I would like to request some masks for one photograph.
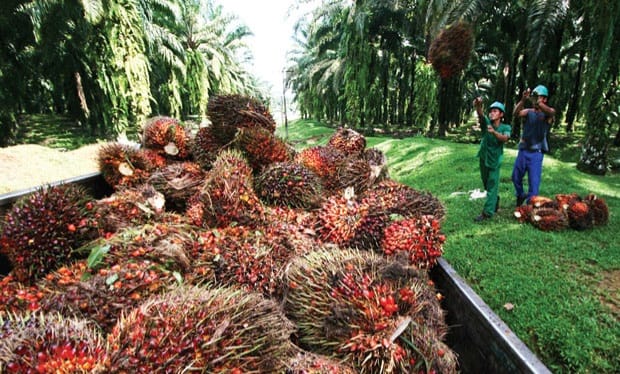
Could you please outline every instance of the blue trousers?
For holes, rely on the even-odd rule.
[[[513,169],[512,176],[512,180],[515,190],[516,197],[524,197],[528,199],[539,194],[539,188],[541,180],[543,159],[544,155],[541,151],[537,151],[519,150]],[[527,173],[528,179],[528,190],[527,195],[524,193],[523,180]]]

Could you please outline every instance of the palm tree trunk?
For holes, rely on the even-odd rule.
[[[581,50],[580,54],[578,67],[574,81],[573,90],[572,90],[568,108],[566,118],[566,131],[569,133],[573,132],[574,128],[574,124],[575,118],[579,108],[578,105],[581,92],[581,78],[583,70],[585,58],[585,51]]]

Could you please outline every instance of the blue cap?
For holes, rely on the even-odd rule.
[[[494,108],[498,109],[504,113],[505,113],[505,108],[504,104],[498,101],[495,101],[490,105],[489,110],[494,109]]]

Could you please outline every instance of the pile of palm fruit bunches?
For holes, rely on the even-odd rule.
[[[297,151],[275,135],[275,123],[267,108],[255,99],[237,95],[213,96],[208,105],[210,125],[191,131],[181,121],[166,117],[151,118],[143,127],[141,144],[105,143],[97,154],[101,173],[114,192],[101,200],[90,197],[84,188],[73,184],[44,187],[16,202],[4,215],[1,228],[0,253],[9,260],[11,270],[0,279],[0,373],[182,373],[453,373],[458,370],[456,354],[444,342],[447,330],[441,299],[427,273],[441,255],[445,237],[439,230],[445,211],[438,198],[388,178],[385,155],[378,149],[366,147],[365,137],[347,128],[337,129],[326,144]]]

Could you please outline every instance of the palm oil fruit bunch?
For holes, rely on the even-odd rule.
[[[63,286],[56,285],[48,295],[41,302],[43,310],[57,312],[65,316],[74,316],[94,321],[101,330],[107,333],[111,332],[121,314],[129,311],[151,296],[164,293],[172,289],[177,285],[181,275],[175,276],[173,272],[168,270],[156,262],[144,259],[133,259],[108,267],[102,267],[92,272],[87,272],[84,280]]]
[[[569,221],[569,226],[576,230],[584,230],[592,228],[593,225],[592,220],[592,213],[590,207],[586,202],[582,201],[575,201],[571,203],[567,209],[567,213]]]
[[[253,188],[252,170],[243,156],[238,150],[225,150],[220,153],[211,170],[207,172],[202,189],[194,196],[190,200],[186,214],[194,225],[204,227],[225,227],[233,223],[254,226],[260,223],[263,217],[263,206]]]
[[[539,208],[535,207],[532,209],[530,221],[533,226],[542,231],[560,231],[566,229],[569,225],[569,220],[564,210],[556,207],[541,207]]]
[[[205,173],[198,163],[186,161],[184,162],[175,162],[153,172],[147,182],[164,195],[167,209],[179,212],[184,212],[189,198],[200,190],[204,181]]]
[[[369,188],[374,183],[375,179],[371,167],[367,161],[356,156],[352,156],[345,159],[342,164],[338,167],[336,175],[340,189],[345,189],[349,187],[353,188],[356,194],[360,194]]]
[[[360,156],[363,152],[366,146],[366,140],[364,136],[357,132],[351,129],[341,127],[328,139],[327,145],[336,149],[349,156]]]
[[[11,273],[0,279],[0,319],[12,314],[23,314],[40,310],[40,302],[46,294],[46,290],[41,288],[37,284],[27,285],[18,281]]]
[[[215,136],[214,131],[212,126],[200,127],[190,142],[190,150],[195,162],[199,164],[204,170],[209,170],[217,157],[218,153],[223,147]]]
[[[383,152],[377,148],[366,148],[362,154],[362,158],[367,161],[371,169],[373,179],[376,181],[380,181],[389,178],[389,173],[387,163],[387,158],[384,152]]]
[[[143,127],[142,142],[143,148],[153,150],[167,158],[178,160],[185,160],[189,155],[189,133],[178,120],[170,117],[161,116],[151,118],[147,120]]]
[[[239,128],[258,127],[264,128],[271,133],[275,133],[276,124],[267,107],[256,98],[240,95],[233,94],[229,95],[218,95],[210,97],[207,107],[207,114],[212,123],[215,135],[221,144],[226,144],[233,140],[237,131]]]
[[[199,239],[202,244],[201,253],[192,257],[194,265],[200,265],[201,262],[205,262],[213,268],[217,285],[232,286],[239,286],[245,290],[261,293],[267,297],[276,298],[281,298],[282,270],[295,253],[283,240],[284,233],[270,230],[250,229],[243,226],[235,226],[210,231],[202,234]]]
[[[416,217],[395,221],[385,228],[384,235],[381,245],[382,252],[389,256],[396,256],[402,253],[406,254],[406,256],[410,265],[421,268],[430,268],[436,264],[437,260],[443,253],[443,245],[446,239],[445,235],[440,230],[440,222],[432,216],[428,215],[426,216]]]
[[[419,191],[407,185],[390,179],[386,179],[370,187],[365,193],[360,196],[361,201],[371,206],[373,210],[382,210],[390,214],[397,214],[406,217],[420,217],[426,215],[433,215],[437,220],[442,220],[445,215],[445,209],[441,201],[430,193]]]
[[[366,216],[370,214],[369,206],[359,202],[349,196],[337,195],[333,195],[326,200],[318,211],[316,225],[319,239],[323,242],[335,244],[342,247],[346,247],[351,240],[353,240],[358,230],[362,225]]]
[[[89,208],[92,204],[85,189],[77,185],[67,184],[41,189],[19,199],[5,216],[0,237],[0,252],[7,256],[13,268],[13,272],[18,280],[22,282],[32,281],[43,276],[52,270],[71,260],[74,256],[74,249],[90,238],[93,231]]]
[[[107,369],[110,373],[137,372],[156,372],[165,368],[166,372],[176,373],[191,372],[214,373],[218,372],[235,373],[283,373],[292,349],[289,339],[292,329],[290,322],[285,318],[277,304],[258,295],[225,288],[210,289],[202,287],[181,286],[171,292],[151,298],[122,318],[109,336],[110,358]]]
[[[5,319],[0,318],[0,373],[103,373],[107,356],[105,341],[97,331],[95,325],[86,321],[73,318],[66,318],[56,314],[41,314],[37,313],[24,316],[12,316]]]
[[[248,128],[241,128],[237,133],[232,144],[243,153],[247,159],[249,164],[255,173],[259,173],[267,166],[276,162],[283,162],[292,160],[294,150],[281,139],[275,136],[272,132],[260,127],[252,127]]]
[[[98,164],[99,170],[107,183],[116,190],[122,186],[135,186],[144,182],[149,177],[149,171],[152,167],[144,152],[132,145],[113,142],[103,145],[98,152]]]
[[[396,261],[389,261],[381,255],[365,251],[330,249],[322,249],[295,258],[287,267],[285,274],[285,312],[297,327],[297,342],[300,347],[314,353],[328,356],[345,362],[361,373],[401,373],[434,372],[451,373],[456,372],[456,357],[443,342],[447,329],[441,307],[426,271],[413,268]]]
[[[442,79],[448,79],[460,73],[466,66],[470,58],[473,46],[473,31],[471,25],[463,21],[459,21],[444,28],[431,43],[428,56],[433,67]]]
[[[286,374],[353,374],[358,373],[353,368],[342,362],[323,355],[316,354],[302,350],[295,355],[287,365]]]
[[[294,161],[303,165],[316,174],[320,179],[325,192],[333,193],[338,190],[339,186],[337,175],[339,169],[344,162],[346,157],[343,153],[335,148],[326,146],[317,146],[306,148],[294,156]]]
[[[313,172],[303,165],[288,161],[274,163],[265,168],[255,179],[255,186],[256,192],[260,199],[267,204],[273,206],[287,207],[309,209],[319,207],[322,200],[322,186],[319,177]]]
[[[139,225],[162,218],[165,214],[165,199],[164,195],[149,184],[142,184],[135,187],[122,188],[118,190],[110,196],[96,201],[95,206],[95,219],[100,230],[104,236],[125,228]]]
[[[590,193],[583,199],[588,205],[590,209],[592,217],[593,225],[596,226],[606,225],[609,220],[609,209],[605,200],[600,198],[594,194]]]

